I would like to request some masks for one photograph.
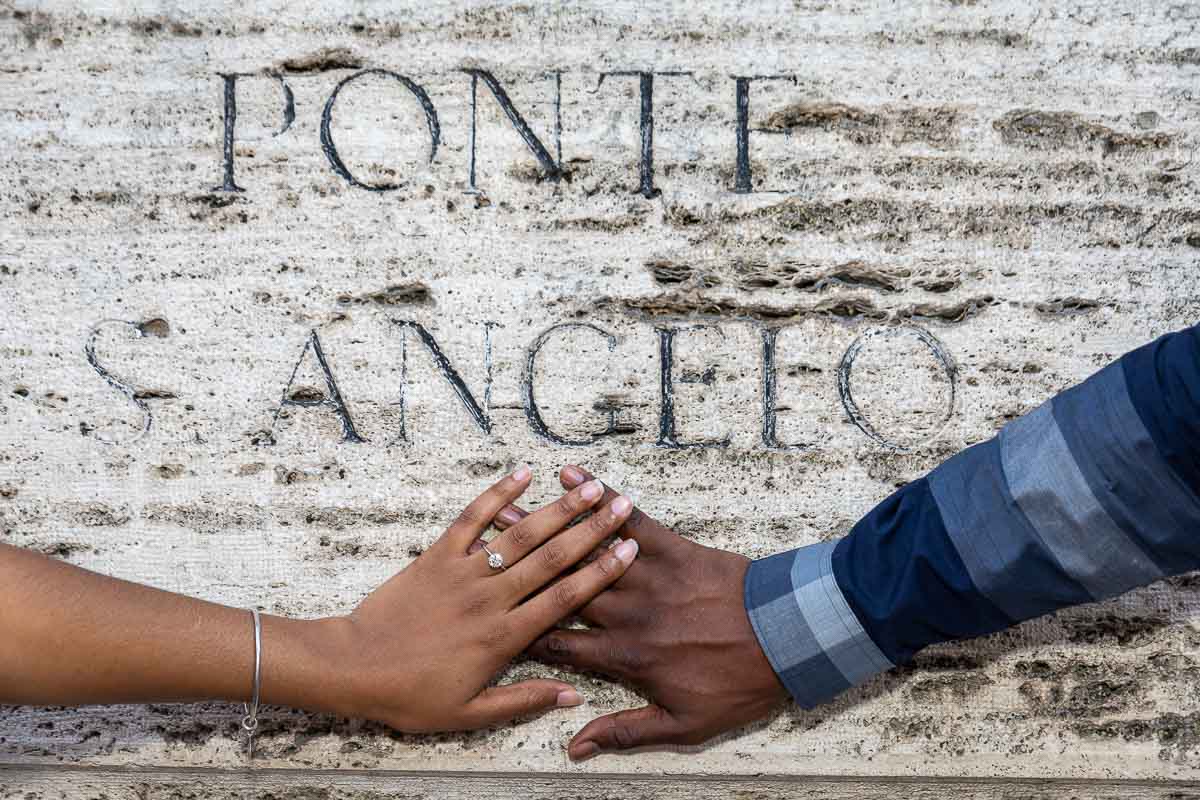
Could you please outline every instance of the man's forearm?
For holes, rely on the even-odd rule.
[[[44,556],[0,544],[0,629],[6,633],[0,648],[0,702],[18,704],[73,704],[214,699],[248,699],[252,690],[254,663],[253,624],[248,612],[96,574]],[[262,701],[311,708],[330,708],[332,700],[328,678],[335,654],[329,652],[337,636],[335,621],[303,621],[263,615]]]
[[[889,667],[907,662],[920,648],[936,642],[983,635],[1066,606],[1103,599],[1169,575],[1200,567],[1200,334],[1195,328],[1170,335],[1135,351],[1004,428],[996,437],[956,455],[927,476],[900,489],[864,517],[844,539],[756,561],[747,574],[746,604],[761,644],[781,679],[802,705],[813,706]]]

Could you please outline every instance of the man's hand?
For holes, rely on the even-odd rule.
[[[572,739],[567,751],[572,760],[582,760],[606,752],[664,744],[693,745],[766,716],[788,696],[757,641],[743,604],[743,584],[749,560],[741,555],[699,545],[681,537],[635,508],[617,535],[638,540],[640,556],[614,585],[580,610],[580,616],[593,627],[588,630],[553,630],[537,640],[528,652],[541,661],[600,673],[630,683],[650,696],[651,705],[595,718]],[[593,477],[579,467],[566,466],[559,475],[564,488],[573,489]],[[518,521],[523,513],[511,505],[497,517],[501,525]],[[603,504],[619,496],[606,486]]]

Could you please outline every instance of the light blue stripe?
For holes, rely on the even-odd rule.
[[[812,708],[825,702],[850,686],[840,670],[829,658],[810,630],[801,608],[797,604],[793,573],[818,576],[822,545],[813,545],[752,562],[747,572],[745,586],[745,604],[756,635],[780,680],[802,707]]]
[[[1053,415],[1090,488],[1116,524],[1139,543],[1165,574],[1191,570],[1200,559],[1200,501],[1162,456],[1134,406],[1120,361],[1100,371],[1083,383],[1053,399]]]
[[[956,454],[928,475],[928,483],[950,539],[978,591],[1014,622],[1035,617],[1061,607],[1088,601],[1091,597],[1082,586],[1063,573],[1063,569],[1044,545],[1009,493],[1001,466],[999,441],[994,438]]]
[[[1005,427],[999,436],[1003,471],[1013,498],[1044,543],[1069,575],[1081,584],[1096,599],[1107,597],[1163,577],[1157,565],[1116,525],[1095,497],[1074,459],[1053,416],[1051,403],[1047,403]]]
[[[797,599],[795,593],[790,593],[749,611],[760,640],[769,642],[768,657],[777,672],[782,672],[822,654],[822,649],[809,628],[804,614],[796,607]]]
[[[893,666],[870,638],[847,603],[833,575],[831,558],[836,542],[827,542],[812,548],[814,558],[796,561],[792,575],[796,601],[810,631],[825,654],[851,685],[856,685]]]

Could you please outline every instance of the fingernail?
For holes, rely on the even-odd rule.
[[[628,565],[633,561],[638,551],[638,544],[636,540],[631,539],[622,541],[614,550],[615,555],[624,563]]]
[[[585,742],[573,749],[570,754],[571,760],[580,761],[590,759],[599,753],[600,749],[598,745],[593,742]]]
[[[584,485],[580,491],[581,497],[586,500],[594,500],[601,496],[603,492],[602,483],[598,480],[593,480]]]
[[[569,689],[558,692],[556,703],[557,707],[573,707],[583,704],[584,699],[580,693],[574,689]]]
[[[611,509],[613,514],[618,517],[626,515],[632,509],[632,504],[630,500],[624,496],[620,496],[611,503]]]
[[[518,482],[523,482],[531,477],[531,472],[529,465],[523,465],[514,472],[512,474],[512,478]]]
[[[562,473],[563,478],[572,486],[579,484],[584,480],[584,476],[579,470],[572,466],[567,466],[563,468]]]
[[[514,510],[512,508],[506,507],[497,514],[497,519],[509,525],[515,525],[521,521],[520,515]]]

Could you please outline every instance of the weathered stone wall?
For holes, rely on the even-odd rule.
[[[970,2],[490,5],[253,3],[0,3],[0,134],[5,142],[0,237],[0,537],[93,569],[232,604],[303,616],[342,612],[422,549],[481,486],[523,460],[535,466],[534,501],[554,496],[556,467],[578,460],[626,488],[684,535],[756,556],[838,535],[886,494],[1135,345],[1198,320],[1195,276],[1200,9],[1186,4]],[[793,711],[692,754],[652,753],[569,766],[563,744],[592,715],[639,702],[627,689],[582,677],[588,705],[516,727],[444,737],[396,736],[376,726],[274,708],[265,715],[259,766],[281,770],[262,783],[203,771],[242,766],[231,705],[0,710],[2,796],[248,796],[262,791],[465,796],[664,795],[656,773],[721,774],[723,782],[688,782],[690,796],[798,793],[836,797],[1178,796],[1200,778],[1200,588],[1186,576],[967,644],[942,647],[815,712]],[[612,71],[679,72],[654,78],[652,175],[642,167],[640,79]],[[352,431],[330,406],[297,405],[330,396],[317,346],[340,393]],[[501,85],[536,143],[527,146],[487,83]],[[738,75],[748,96],[746,161],[739,167]],[[440,372],[424,332],[454,369],[475,413]],[[236,101],[230,180],[224,146],[227,89]],[[471,190],[471,74],[478,68],[474,194]],[[439,771],[416,785],[395,770]],[[750,777],[830,775],[816,783]],[[611,784],[586,772],[642,775]]]

